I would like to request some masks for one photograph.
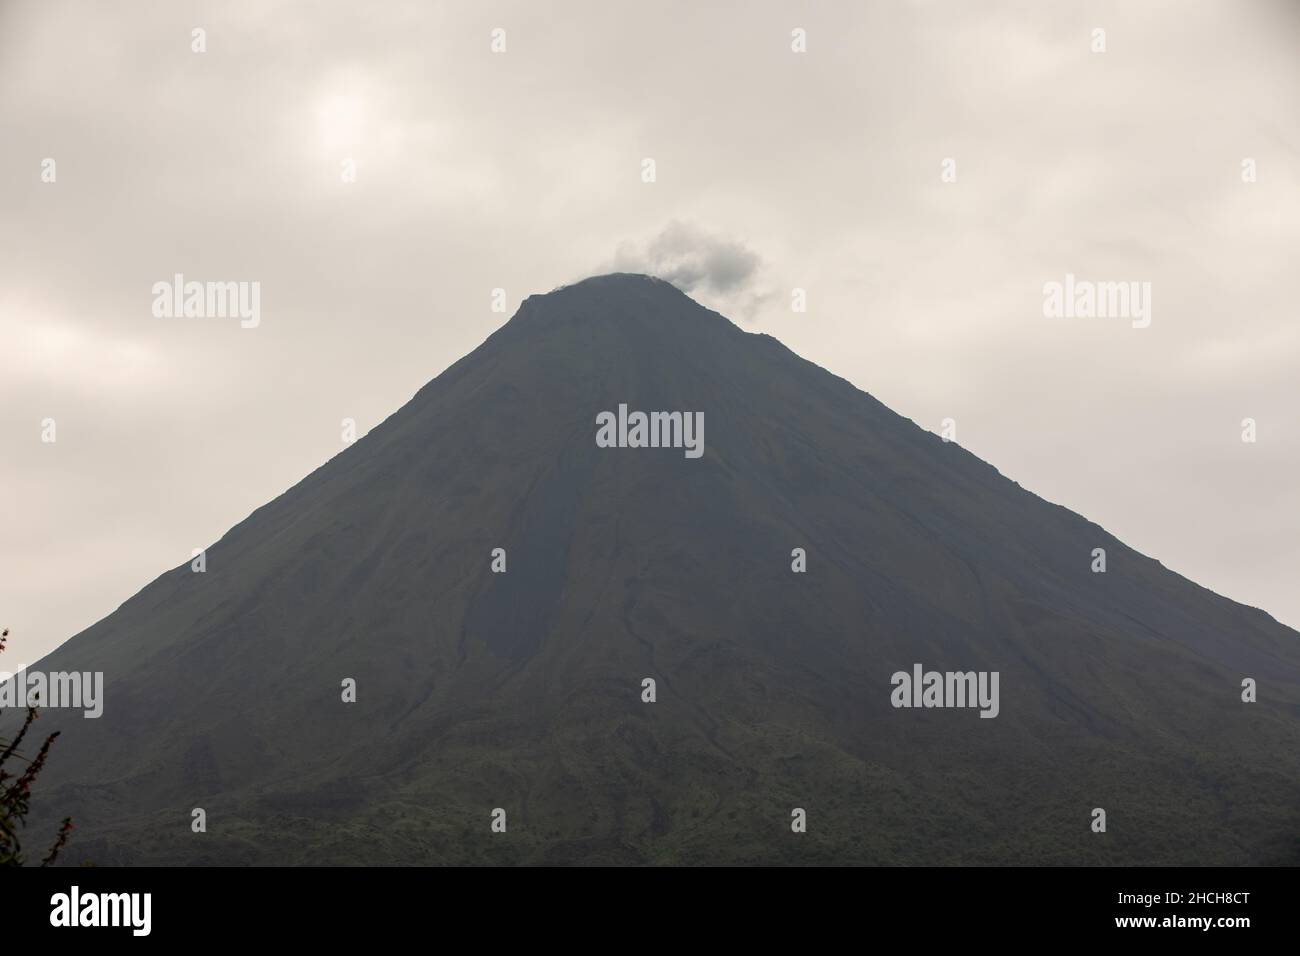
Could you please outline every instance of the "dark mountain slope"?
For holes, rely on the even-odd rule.
[[[1081,517],[1044,501],[765,336],[747,334],[659,280],[614,274],[527,299],[513,319],[366,437],[237,526],[207,552],[207,572],[171,571],[37,666],[106,672],[105,717],[93,722],[50,711],[41,728],[65,730],[36,802],[52,816],[73,813],[81,824],[67,862],[431,862],[1300,863],[1300,635],[1164,569]],[[918,662],[932,669],[1000,672],[1000,716],[981,720],[974,710],[892,709],[890,675]],[[633,409],[703,411],[705,452],[694,461],[677,449],[597,449],[595,415],[622,403]],[[808,809],[808,833],[790,833],[790,808]],[[1259,681],[1260,703],[1241,703],[1240,680]],[[190,833],[192,807],[208,811],[209,833]],[[1089,832],[1091,808],[1107,809],[1108,833]],[[509,833],[491,834],[489,812],[507,809]],[[1092,548],[1107,549],[1108,573],[1090,573]],[[505,547],[509,572],[491,574],[489,553]],[[807,548],[808,573],[790,572],[793,547]],[[641,678],[658,680],[658,702],[641,703]],[[358,703],[340,702],[342,678],[357,679]]]

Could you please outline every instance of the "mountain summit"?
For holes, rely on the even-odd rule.
[[[608,274],[527,299],[510,321],[361,440],[239,524],[206,552],[206,570],[173,569],[32,669],[105,672],[102,718],[50,710],[41,729],[64,731],[41,781],[38,807],[79,824],[62,860],[112,863],[1300,863],[1300,634],[1170,572],[1080,516],[1043,500],[765,335],[747,333],[659,279]],[[927,673],[982,675],[968,693],[997,693],[996,708],[954,705],[952,680],[932,688]],[[672,442],[700,422],[699,455]],[[1242,701],[1245,678],[1257,683],[1258,702]],[[600,415],[613,415],[613,430],[598,442]],[[204,810],[206,833],[192,832],[195,809]]]

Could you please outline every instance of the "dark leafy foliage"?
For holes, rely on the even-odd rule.
[[[39,714],[36,707],[28,706],[25,720],[11,741],[0,740],[0,866],[23,866],[24,860],[19,833],[30,810],[31,787],[43,768],[52,745],[59,735],[57,731],[46,737],[34,758],[27,760],[20,754],[19,749]],[[40,865],[46,866],[53,863],[66,843],[73,828],[71,818],[64,818],[54,843]],[[9,632],[6,628],[0,635],[0,652],[4,652]],[[15,766],[15,772],[9,771],[8,766]]]

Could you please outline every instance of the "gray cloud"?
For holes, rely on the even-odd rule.
[[[752,318],[798,353],[848,379],[927,428],[953,416],[961,443],[1031,490],[1080,512],[1197,582],[1298,624],[1300,345],[1294,314],[1294,250],[1300,242],[1300,72],[1293,5],[1189,4],[1168,0],[1060,5],[942,0],[877,4],[751,4],[667,2],[663,15],[631,19],[615,3],[570,0],[562,14],[526,0],[473,4],[268,4],[247,0],[144,0],[125,6],[62,0],[0,0],[0,489],[0,623],[14,628],[5,666],[28,662],[96,619],[338,452],[342,417],[367,430],[496,329],[523,297],[590,274],[595,263],[658,273],[732,319]],[[1043,320],[1041,287],[1068,272],[1090,279],[1151,280],[1156,304],[1153,326]],[[260,280],[262,326],[153,319],[150,286],[178,272],[203,280]],[[1090,53],[1091,29],[1106,26],[1111,52]],[[509,53],[490,53],[489,30],[508,30]],[[1239,441],[1244,416],[1260,421],[1258,444]],[[58,444],[40,442],[43,418],[58,419]],[[808,53],[790,51],[793,26],[808,30]],[[207,28],[207,53],[191,52],[193,27]],[[807,290],[807,312],[790,310],[790,288]],[[57,159],[58,183],[40,181],[44,158]],[[492,312],[492,289],[507,289],[508,313]],[[1258,160],[1258,182],[1241,181],[1244,157]],[[644,157],[656,158],[657,182],[640,181]],[[957,182],[940,181],[944,158],[956,160]],[[340,180],[342,160],[356,160],[356,182]]]

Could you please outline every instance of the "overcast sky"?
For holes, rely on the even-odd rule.
[[[752,330],[767,332],[931,430],[953,417],[959,442],[1032,491],[1090,517],[1145,554],[1219,592],[1300,626],[1300,338],[1295,291],[1300,245],[1300,15],[1286,2],[914,3],[494,3],[82,2],[3,0],[0,4],[0,622],[14,631],[4,665],[15,670],[90,624],[339,451],[341,418],[367,431],[509,317],[491,310],[493,288],[506,289],[510,314],[524,296],[611,268],[661,273]],[[261,282],[261,321],[155,319],[151,286],[178,272],[192,279]],[[1044,318],[1043,284],[1065,277],[1152,283],[1152,325],[1141,330],[1124,318]],[[807,312],[791,310],[793,288],[806,289]],[[1257,420],[1257,442],[1241,441],[1246,417]],[[806,53],[792,50],[792,30],[806,30]],[[56,442],[41,441],[45,418],[56,420]],[[505,52],[491,51],[493,29],[505,30]],[[193,29],[205,29],[206,52],[194,52]],[[1254,160],[1257,182],[1243,182],[1244,159]]]

